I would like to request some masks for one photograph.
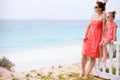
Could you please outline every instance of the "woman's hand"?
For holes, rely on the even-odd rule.
[[[87,36],[85,36],[83,41],[85,42],[87,40]]]

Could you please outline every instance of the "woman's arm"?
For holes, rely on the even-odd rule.
[[[106,13],[103,13],[103,20],[102,31],[102,35],[105,36],[107,28],[106,27]]]
[[[85,36],[86,38],[90,27],[90,23],[89,23],[86,29]]]
[[[103,32],[104,31],[103,33],[105,37],[106,34],[108,29],[106,26],[105,24]]]
[[[92,18],[91,18],[86,29],[85,36],[84,37],[84,41],[86,41],[88,33],[90,26],[90,24],[92,20]]]

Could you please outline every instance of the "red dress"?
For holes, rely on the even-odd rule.
[[[115,27],[116,29],[117,25],[114,21],[113,23],[108,23],[106,24],[107,32],[104,38],[102,39],[105,40],[112,41],[113,39],[113,35],[114,29]]]
[[[102,21],[100,20],[93,20],[92,22],[91,20],[89,31],[88,29],[87,39],[84,43],[83,41],[82,52],[82,54],[88,56],[92,58],[99,58],[100,56],[99,48],[99,44],[102,38]]]

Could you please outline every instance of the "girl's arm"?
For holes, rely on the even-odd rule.
[[[116,41],[117,39],[116,33],[117,31],[117,25],[114,29],[113,34],[113,41]]]

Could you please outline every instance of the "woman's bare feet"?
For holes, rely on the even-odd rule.
[[[80,77],[84,77],[85,73],[85,71],[82,71],[80,75],[78,76]]]
[[[87,74],[82,78],[84,79],[88,79],[89,77],[89,75]]]

